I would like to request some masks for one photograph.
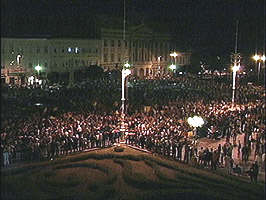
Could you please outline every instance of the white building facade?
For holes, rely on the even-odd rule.
[[[43,78],[47,77],[47,74],[51,72],[73,72],[74,70],[93,65],[97,65],[102,67],[106,70],[116,69],[120,69],[127,60],[133,67],[133,74],[141,78],[158,76],[169,73],[168,68],[171,63],[173,63],[173,58],[170,57],[170,52],[177,51],[178,55],[174,63],[181,66],[190,64],[190,53],[180,52],[174,47],[170,36],[166,34],[160,34],[154,33],[142,25],[127,30],[123,35],[123,30],[107,29],[101,28],[101,39],[58,38],[47,37],[37,38],[1,38],[1,81],[10,84],[22,84],[28,81],[28,77],[36,76],[40,73]],[[41,70],[37,72],[35,66],[40,66]]]
[[[91,65],[97,65],[98,63],[99,48],[100,40],[72,39],[68,39],[30,38],[1,38],[1,81],[11,84],[22,84],[26,81],[28,77],[36,75],[38,73],[35,69],[36,65],[41,67],[40,72],[44,78],[50,72],[64,72]]]

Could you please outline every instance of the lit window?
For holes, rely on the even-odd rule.
[[[75,53],[80,53],[80,50],[77,46],[75,49]]]
[[[68,47],[68,52],[71,53],[72,49],[71,47]]]
[[[104,54],[104,62],[108,62],[108,58],[107,54]]]
[[[111,54],[111,62],[114,62],[114,54]]]

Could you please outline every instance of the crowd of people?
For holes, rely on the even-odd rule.
[[[220,81],[201,79],[193,77],[181,77],[170,80],[129,80],[132,86],[129,90],[129,100],[128,113],[122,120],[119,110],[119,105],[114,102],[119,102],[120,94],[120,86],[118,81],[109,80],[99,81],[90,81],[72,88],[66,88],[55,90],[47,90],[24,88],[6,89],[4,95],[11,96],[17,101],[26,102],[29,96],[33,96],[37,93],[41,98],[48,97],[60,103],[43,108],[23,116],[23,108],[16,106],[16,110],[12,109],[11,116],[8,109],[1,116],[2,121],[1,136],[2,164],[6,166],[17,160],[30,160],[53,159],[57,156],[66,155],[70,153],[92,148],[102,148],[107,147],[125,138],[127,144],[137,146],[168,157],[187,163],[192,163],[215,169],[219,166],[226,166],[230,173],[233,168],[232,159],[233,161],[232,150],[237,147],[239,157],[245,162],[251,159],[251,152],[255,151],[253,160],[257,160],[262,166],[265,161],[265,108],[264,89],[247,84],[237,88],[236,103],[231,104],[231,86]],[[226,143],[222,146],[215,148],[199,147],[197,139],[194,135],[214,139],[225,139]],[[187,123],[187,118],[195,115],[200,116],[204,119],[203,127],[195,129]],[[244,135],[243,141],[237,141],[237,135]],[[121,132],[121,124],[126,125],[126,132]],[[76,106],[81,109],[75,111]],[[19,116],[14,118],[14,113]],[[66,109],[71,106],[72,110]],[[4,108],[11,109],[12,106]],[[106,106],[107,102],[110,106]],[[147,109],[143,109],[145,105]]]

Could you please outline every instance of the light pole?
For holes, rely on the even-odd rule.
[[[232,93],[233,91],[232,96],[232,102],[234,105],[235,97],[235,83],[237,71],[241,68],[240,67],[239,65],[235,65],[232,67],[233,75],[233,80],[232,91],[233,89]]]
[[[160,65],[161,57],[163,56],[158,56],[157,60],[158,64],[158,69],[157,73],[158,77],[160,77],[160,73],[161,75],[160,70]]]
[[[176,71],[176,65],[177,67],[176,61],[176,57],[179,55],[175,52],[169,54],[171,55],[169,56],[174,57],[174,64],[172,63],[169,68],[174,72],[175,75]]]
[[[172,64],[168,67],[175,73],[176,73],[176,65]]]
[[[258,62],[257,74],[257,78],[259,82],[260,76],[260,71],[261,61],[264,62],[265,62],[265,55],[260,56],[262,55],[257,55],[257,54],[253,56],[254,61],[255,59],[256,66]]]
[[[38,64],[35,68],[36,71],[37,69],[38,77],[38,84],[39,82],[39,71],[43,68]]]
[[[124,118],[125,112],[125,80],[127,76],[131,74],[130,65],[128,62],[126,62],[123,67],[122,72],[122,95],[121,99],[122,105],[122,118]]]
[[[174,57],[174,62],[176,66],[176,57],[179,55],[175,52],[169,54],[171,55],[169,56]]]

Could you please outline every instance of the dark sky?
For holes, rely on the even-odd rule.
[[[239,20],[239,51],[245,54],[252,54],[257,50],[262,51],[265,46],[265,0],[125,0],[127,11],[127,21],[131,23],[143,22],[150,25],[154,28],[160,30],[166,29],[172,33],[175,37],[179,46],[184,49],[189,49],[199,51],[203,54],[216,55],[224,55],[234,51],[236,20]],[[78,32],[86,33],[86,24],[91,22],[92,16],[99,15],[106,15],[112,17],[123,17],[123,4],[124,0],[1,0],[1,17],[2,35],[11,34],[21,34],[26,33],[43,34],[50,33],[48,29],[55,29],[56,32],[67,32],[74,28]],[[52,28],[48,25],[53,23],[56,23]]]

